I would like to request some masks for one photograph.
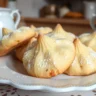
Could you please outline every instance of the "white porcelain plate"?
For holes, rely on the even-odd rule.
[[[96,74],[93,74],[89,76],[69,76],[62,74],[50,79],[35,78],[35,77],[28,76],[26,72],[23,67],[22,63],[21,63],[12,55],[7,55],[9,56],[1,57],[0,58],[0,83],[3,84],[8,84],[17,88],[25,90],[40,90],[44,91],[59,92],[63,92],[74,91],[79,90],[79,91],[83,90],[81,91],[91,90],[95,88],[96,88]]]

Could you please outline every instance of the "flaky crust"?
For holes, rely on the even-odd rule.
[[[48,34],[46,34],[50,37],[58,39],[56,38],[64,38],[73,42],[75,38],[76,38],[74,34],[69,32],[65,31],[61,25],[59,24],[57,24],[54,30]]]
[[[24,53],[23,62],[23,64],[28,73],[29,74],[35,77],[44,78],[50,78],[57,75],[62,73],[70,66],[74,59],[75,55],[75,51],[74,44],[72,42],[65,39],[63,41],[62,39],[56,40],[50,37],[40,34],[37,39],[37,43],[36,41],[34,46],[33,46],[28,50]]]
[[[91,48],[86,46],[82,43],[81,43],[79,39],[75,39],[74,44],[76,49],[76,53],[75,58],[73,62],[70,66],[66,71],[65,73],[69,75],[76,76],[89,75],[96,72],[96,52],[91,49]]]
[[[16,53],[16,57],[22,62],[23,56],[25,52],[25,51],[29,50],[31,46],[29,45],[34,43],[32,42],[34,42],[38,39],[34,38],[32,38],[28,41],[29,42],[25,44],[16,48],[15,53]]]
[[[17,47],[21,46],[22,44],[26,44],[30,39],[31,38],[35,35],[35,33],[31,28],[27,27],[22,27],[16,30],[14,31],[16,32],[11,32],[3,36],[1,41],[0,42],[0,56],[2,56],[8,54],[9,52]]]

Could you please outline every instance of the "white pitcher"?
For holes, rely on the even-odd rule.
[[[92,0],[88,1],[84,1],[84,14],[85,18],[90,20],[92,18],[93,14],[96,14],[96,1],[90,1]]]
[[[0,40],[2,37],[2,29],[3,27],[8,28],[12,30],[15,30],[17,27],[20,21],[20,15],[18,11],[18,10],[11,11],[11,9],[4,8],[0,8]],[[14,22],[13,18],[14,20],[14,16],[16,13],[17,17],[17,18],[15,22]]]

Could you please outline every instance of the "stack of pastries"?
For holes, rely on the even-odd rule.
[[[8,54],[12,51],[14,51],[18,60],[19,60],[23,63],[24,67],[29,75],[32,76],[40,78],[50,78],[57,75],[61,74],[65,74],[75,76],[89,75],[96,72],[96,43],[95,45],[96,32],[83,34],[78,37],[77,37],[73,34],[64,30],[60,24],[56,24],[58,25],[53,29],[49,27],[41,27],[37,28],[34,26],[33,25],[29,27],[22,27],[14,31],[6,28],[3,28],[2,32],[3,36],[0,42],[0,56],[3,56]]]

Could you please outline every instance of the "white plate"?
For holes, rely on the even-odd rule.
[[[13,55],[7,55],[9,56],[1,57],[0,58],[0,83],[3,84],[8,84],[17,88],[25,90],[40,90],[44,91],[59,92],[63,92],[74,91],[79,90],[79,91],[83,90],[81,91],[91,90],[95,88],[96,88],[96,74],[95,74],[88,76],[77,76],[79,77],[73,76],[69,76],[62,74],[50,79],[44,79],[32,77],[27,75],[26,71],[24,69],[22,64],[17,60],[16,59]]]

